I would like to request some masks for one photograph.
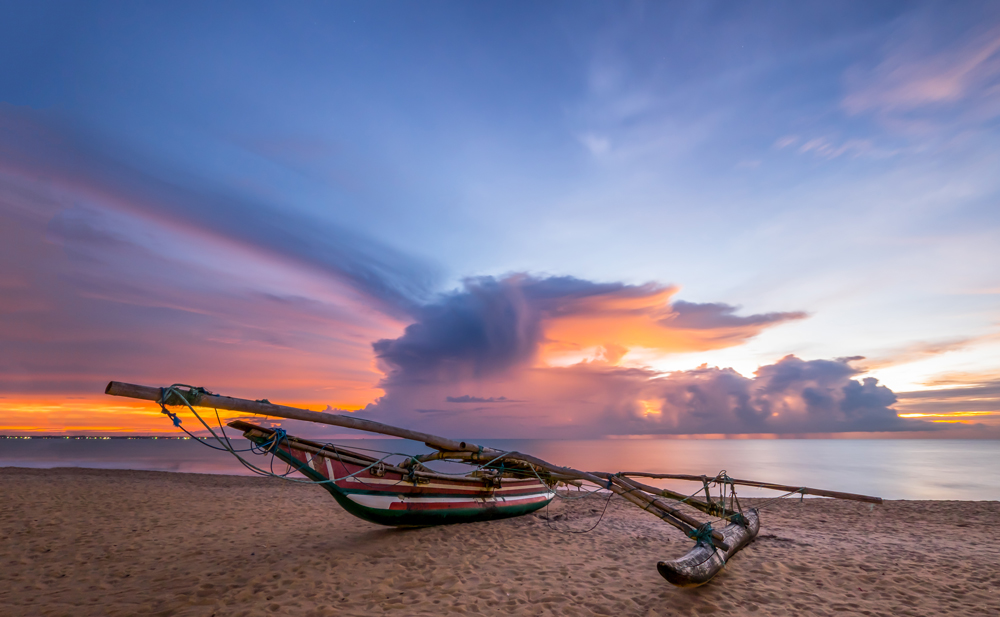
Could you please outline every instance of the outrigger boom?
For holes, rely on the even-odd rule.
[[[546,505],[555,495],[554,486],[561,482],[585,481],[612,492],[670,524],[696,541],[696,546],[679,560],[659,562],[658,571],[671,583],[684,587],[701,585],[713,578],[733,555],[756,537],[760,521],[756,510],[743,511],[731,486],[740,485],[881,504],[881,498],[847,493],[717,477],[670,474],[588,472],[556,465],[530,455],[504,451],[346,415],[317,412],[256,400],[241,399],[214,394],[204,389],[184,386],[154,387],[111,381],[106,388],[106,394],[156,402],[162,406],[200,407],[318,423],[414,440],[438,451],[433,454],[415,457],[395,467],[350,450],[284,436],[279,440],[277,431],[237,420],[230,424],[311,479],[320,483],[351,513],[376,523],[391,525],[426,525],[481,520],[526,514]],[[478,471],[463,478],[442,478],[421,465],[436,458],[481,465]],[[688,480],[704,483],[705,500],[640,483],[634,478]],[[728,524],[719,531],[664,500],[683,503],[704,513],[724,519]],[[715,501],[708,491],[709,482],[728,486],[732,493],[727,506],[725,496]]]

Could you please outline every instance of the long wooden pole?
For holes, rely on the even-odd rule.
[[[878,504],[884,503],[882,498],[878,497],[812,488],[736,479],[726,480],[737,485],[749,486],[787,492],[797,492],[810,495],[822,496],[846,500],[852,500]],[[621,475],[628,477],[639,477],[655,479],[669,479],[704,482],[712,482],[714,477],[680,474],[657,474],[637,472],[622,472]]]
[[[594,472],[594,474],[606,479],[614,476],[619,477],[625,477],[632,486],[652,495],[663,496],[676,501],[686,504],[707,514],[714,516],[728,516],[736,513],[729,510],[720,505],[710,504],[688,495],[638,482],[625,474],[609,474],[601,472]]]
[[[310,411],[282,405],[276,405],[266,401],[255,401],[211,394],[197,389],[183,392],[183,398],[193,407],[202,407],[299,420],[336,426],[395,436],[424,443],[431,447],[446,450],[476,452],[502,452],[467,442],[453,440],[425,433],[400,428],[370,420],[342,415]],[[110,395],[160,402],[164,389],[112,381],[107,386],[105,392]],[[185,405],[184,401],[175,395],[169,397],[164,403],[172,406]]]

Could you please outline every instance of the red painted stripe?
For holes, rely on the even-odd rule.
[[[495,507],[500,508],[507,507],[522,506],[526,504],[535,503],[545,501],[549,498],[545,496],[540,496],[534,499],[528,499],[520,500],[515,503],[506,503],[502,501],[485,503],[481,502],[438,502],[434,503],[422,502],[395,502],[390,505],[390,510],[436,510],[463,509]]]

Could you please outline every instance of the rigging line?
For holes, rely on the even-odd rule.
[[[161,413],[168,416],[173,422],[175,426],[181,430],[191,438],[212,449],[223,451],[229,451],[227,448],[215,446],[208,442],[207,439],[195,435],[182,426],[181,421],[177,414],[166,409],[165,405],[161,402]]]
[[[566,501],[573,501],[581,499],[584,499],[590,495],[597,493],[604,489],[601,486],[592,491],[588,491],[584,490],[584,495],[577,497],[568,497],[559,495],[558,491],[555,487],[551,487],[555,497]],[[535,477],[543,484],[550,487],[549,483],[542,479],[533,465],[529,465],[530,470],[534,473]],[[559,484],[557,480],[555,484]]]
[[[233,446],[221,423],[221,418],[218,413],[218,409],[215,410],[218,425],[223,438],[222,440],[201,417],[177,388],[186,387],[190,390],[195,390],[195,387],[185,384],[174,384],[161,393],[161,401],[166,400],[166,394],[172,393],[180,397],[191,412],[205,427],[216,441],[225,447],[214,446],[205,439],[194,435],[181,425],[180,420],[177,415],[169,411],[162,402],[160,406],[162,412],[173,420],[175,425],[191,437],[206,446],[219,451],[227,451],[235,455],[238,452],[251,452],[256,453],[259,448],[252,443],[247,450],[237,450]],[[375,449],[359,447],[352,447],[357,450],[373,452],[386,455],[378,462],[384,462],[389,456],[398,456],[412,459],[414,456],[403,453],[389,452]],[[261,470],[251,465],[248,469],[255,470],[263,475],[285,478],[292,473],[293,469],[290,464],[287,471],[282,474],[278,474],[273,471],[273,455],[270,464],[270,471]],[[477,466],[476,470],[481,470],[501,459],[516,452],[508,451],[497,456],[488,462]],[[432,472],[442,475],[461,477],[466,476],[469,472],[451,472],[439,471],[431,469]],[[329,445],[336,453],[338,445],[329,442],[321,444],[320,451],[325,450]],[[278,439],[278,448],[281,441],[288,441],[287,433],[282,433]],[[338,452],[338,461],[343,463]],[[247,462],[240,460],[246,466]]]
[[[301,465],[296,465],[296,470],[289,462],[287,471],[282,474],[275,473],[274,466],[275,451],[280,449],[282,442],[288,443],[287,433],[281,429],[277,429],[270,440],[264,445],[271,444],[260,454],[271,453],[270,470],[261,469],[239,456],[238,451],[232,445],[221,424],[221,418],[215,410],[222,438],[217,435],[213,429],[198,413],[183,394],[177,388],[184,387],[195,390],[193,386],[185,384],[174,384],[170,387],[161,389],[160,405],[162,412],[173,420],[175,425],[204,445],[217,450],[224,450],[233,454],[242,465],[255,474],[267,477],[273,477],[296,483],[313,484],[329,484],[355,476],[384,462],[391,456],[413,457],[400,453],[390,453],[366,467],[341,478],[334,478],[318,481],[309,479],[305,480],[288,477],[294,470],[302,471]],[[179,398],[222,448],[214,446],[205,439],[193,435],[182,426],[179,417],[165,408],[165,403],[169,394],[174,394]],[[581,499],[601,489],[596,489],[581,497],[571,498],[559,495],[557,490],[553,490],[554,496],[567,500]],[[549,486],[549,483],[542,480],[533,465],[529,467],[537,479],[544,485]],[[515,452],[511,451],[496,457],[487,463],[487,465]],[[249,450],[256,454],[258,449],[252,444]],[[339,462],[343,463],[339,453],[334,446]],[[466,475],[457,473],[442,475]],[[290,445],[285,448],[291,451]],[[484,465],[477,468],[483,469]],[[383,451],[369,450],[379,452]]]
[[[273,464],[274,454],[272,451],[271,467],[272,471],[261,469],[243,459],[234,449],[223,448],[232,454],[249,470],[259,475],[269,477],[274,477],[291,482],[307,484],[327,484],[336,482],[356,475],[373,467],[379,463],[384,461],[388,456],[384,457],[371,465],[342,478],[333,478],[321,481],[303,480],[287,477],[287,474],[283,475],[273,473]],[[175,389],[178,387],[187,387],[190,389],[195,389],[191,386],[183,384],[176,384],[165,389],[161,397],[161,407],[174,421],[176,426],[180,427],[180,421],[175,414],[167,412],[162,402],[166,400],[166,394],[172,393],[178,396],[185,404],[192,413],[210,433],[215,440],[221,444],[225,445],[212,428],[194,409],[181,392]],[[280,448],[280,440],[271,444],[268,450]],[[220,449],[208,444],[205,440],[199,439],[200,442],[214,449]],[[288,473],[292,473],[290,468]]]
[[[549,503],[546,504],[546,526],[552,530],[560,533],[583,534],[592,532],[602,522],[614,493],[610,491],[601,514],[597,522],[593,526],[586,530],[557,529],[551,526],[551,519],[548,514],[549,510]]]
[[[413,456],[405,453],[384,451],[379,449],[367,448],[353,445],[346,445],[334,442],[321,443],[320,451],[328,447],[334,452],[340,447],[358,451],[372,452],[389,456],[397,456],[413,460]],[[434,469],[421,462],[419,464],[436,474],[460,477],[467,475],[469,471],[451,472]],[[498,456],[486,463],[475,466],[478,471],[509,455],[516,453],[513,451],[509,451]],[[507,469],[512,472],[522,470]]]
[[[804,495],[803,491],[805,487],[800,488],[782,495],[768,500],[762,504],[754,507],[758,510],[762,510],[770,506],[774,503],[780,500],[788,497],[795,494],[800,494]]]

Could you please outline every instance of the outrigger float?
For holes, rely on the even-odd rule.
[[[436,452],[407,458],[397,464],[349,448],[288,436],[285,432],[239,420],[228,423],[256,445],[330,492],[342,507],[355,516],[377,524],[395,526],[423,526],[482,521],[524,515],[545,507],[556,495],[557,485],[586,483],[618,495],[683,532],[696,545],[681,558],[657,563],[658,572],[669,582],[680,587],[694,587],[709,582],[736,553],[756,538],[760,523],[758,510],[741,508],[734,486],[750,486],[801,495],[811,495],[881,504],[882,498],[827,490],[734,479],[724,473],[714,476],[584,471],[558,466],[528,454],[503,451],[346,415],[316,412],[272,403],[218,395],[201,388],[176,385],[164,388],[112,382],[107,385],[106,394],[156,402],[180,427],[180,422],[167,406],[198,407],[312,422],[403,438],[423,443]],[[703,484],[704,497],[687,495],[645,484],[640,479],[686,480]],[[424,464],[436,460],[464,463],[476,468],[463,477],[435,472]],[[718,530],[681,508],[681,504],[726,523]],[[220,440],[229,451],[237,455],[223,435]],[[719,494],[713,497],[710,488],[718,486]]]

